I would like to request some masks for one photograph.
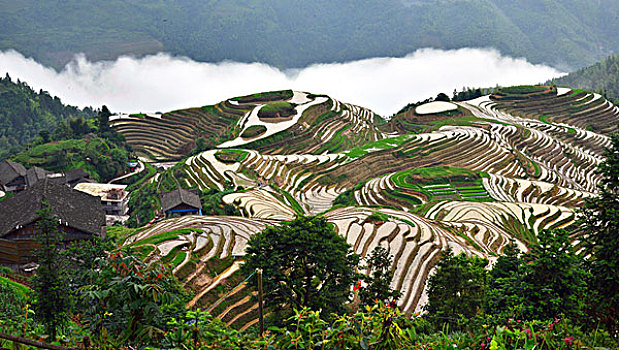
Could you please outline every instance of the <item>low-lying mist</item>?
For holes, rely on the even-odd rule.
[[[451,93],[464,87],[489,87],[539,83],[563,74],[545,65],[533,65],[525,60],[502,56],[497,50],[468,48],[450,51],[431,49],[423,49],[399,58],[374,58],[342,63],[319,64],[300,69],[283,71],[265,64],[228,62],[206,63],[162,53],[141,58],[121,57],[114,61],[90,62],[82,55],[77,55],[62,71],[58,72],[12,50],[0,53],[0,74],[9,73],[13,80],[20,79],[35,89],[42,89],[61,98],[66,104],[99,107],[105,104],[114,112],[164,112],[176,109],[217,103],[228,98],[264,91],[290,89],[327,94],[337,99],[367,107],[384,116],[391,115],[408,103],[435,96],[440,92]]]

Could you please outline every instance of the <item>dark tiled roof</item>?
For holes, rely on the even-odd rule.
[[[163,210],[167,211],[181,204],[185,204],[198,209],[202,208],[201,203],[199,196],[195,190],[189,191],[181,189],[178,189],[173,191],[167,192],[163,192],[160,197]]]
[[[18,177],[22,176],[26,176],[26,170],[24,166],[18,163],[7,160],[0,163],[0,183],[7,184],[9,183]]]
[[[47,171],[41,168],[35,166],[27,170],[26,175],[26,182],[27,186],[32,186],[40,180],[41,180],[45,179],[50,172]]]
[[[0,238],[14,230],[17,226],[29,224],[37,219],[36,211],[41,209],[41,200],[48,201],[52,210],[52,214],[58,217],[66,225],[91,234],[100,234],[102,228],[105,224],[105,217],[99,197],[90,195],[70,188],[65,185],[55,183],[47,179],[38,182],[25,191],[21,192],[10,198],[0,202]]]
[[[83,179],[89,179],[91,178],[90,174],[81,169],[76,169],[65,172],[66,180],[69,184],[70,183]]]

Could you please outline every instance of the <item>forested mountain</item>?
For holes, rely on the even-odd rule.
[[[554,80],[557,85],[566,85],[577,88],[599,91],[603,93],[610,99],[614,100],[615,103],[619,102],[619,55],[614,56],[610,56],[600,62],[588,67],[579,70],[561,78]]]
[[[9,155],[17,152],[21,146],[38,136],[40,131],[46,130],[46,138],[52,137],[51,133],[60,122],[68,121],[72,118],[87,118],[94,115],[94,111],[90,107],[82,110],[72,106],[65,106],[58,97],[52,97],[48,92],[41,90],[37,93],[25,82],[13,82],[8,73],[4,78],[0,78],[0,161]]]
[[[46,1],[22,0],[0,0],[0,49],[15,49],[46,64],[61,68],[76,52],[85,52],[90,59],[111,59],[123,54],[145,54],[164,51],[203,61],[217,61],[228,59],[239,61],[259,61],[282,67],[298,67],[317,62],[343,61],[370,57],[403,55],[422,47],[449,49],[468,47],[493,47],[510,56],[525,57],[534,63],[547,63],[565,70],[575,69],[592,63],[619,48],[619,38],[615,34],[619,28],[619,3],[614,0],[585,1],[579,0],[525,0],[516,2],[505,0],[362,0],[356,1],[240,0],[218,1],[181,0],[175,1],[149,0],[113,0],[102,2],[91,0]]]

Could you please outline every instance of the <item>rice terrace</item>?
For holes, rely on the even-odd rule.
[[[512,238],[524,252],[543,229],[565,228],[577,250],[582,249],[575,221],[585,199],[596,195],[601,176],[596,172],[618,121],[619,109],[597,93],[546,86],[520,86],[499,89],[488,95],[461,102],[434,102],[404,110],[386,119],[366,108],[342,102],[325,95],[286,90],[232,98],[213,105],[183,109],[157,115],[122,115],[109,120],[113,129],[123,134],[144,162],[176,164],[151,175],[133,187],[154,186],[160,190],[178,187],[212,192],[233,213],[222,216],[188,216],[159,220],[140,229],[127,230],[125,244],[136,248],[147,259],[168,262],[184,286],[196,294],[188,306],[207,308],[213,315],[236,329],[247,329],[258,322],[257,292],[242,281],[246,278],[239,272],[249,238],[269,225],[278,225],[299,215],[319,215],[325,218],[362,258],[381,245],[394,257],[392,287],[402,292],[397,304],[408,316],[422,311],[427,299],[427,281],[445,247],[495,261]]]

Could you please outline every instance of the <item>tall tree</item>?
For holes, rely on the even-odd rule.
[[[321,217],[299,217],[292,221],[283,223],[279,226],[270,226],[251,238],[246,249],[246,262],[243,267],[244,274],[249,274],[258,268],[263,269],[265,298],[267,306],[281,309],[285,304],[289,308],[309,307],[314,310],[322,310],[326,313],[343,311],[343,304],[349,301],[353,284],[358,279],[355,270],[360,258],[355,255],[346,240],[335,232],[333,226]]]
[[[587,251],[591,256],[589,260],[592,279],[591,287],[597,294],[592,304],[597,315],[613,334],[619,332],[619,198],[619,133],[611,136],[611,147],[606,150],[604,155],[607,159],[598,166],[598,173],[602,175],[602,179],[598,186],[599,195],[586,200],[584,209],[582,211],[582,222],[584,230],[584,240]]]
[[[538,243],[531,246],[531,251],[524,256],[521,268],[525,270],[525,276],[523,285],[525,300],[525,317],[529,319],[546,320],[557,317],[562,314],[575,319],[583,316],[587,288],[584,261],[581,256],[576,254],[570,240],[568,231],[560,229],[555,230],[544,230],[538,234]]]
[[[110,132],[109,120],[111,113],[107,107],[107,106],[103,105],[101,110],[98,114],[97,116],[98,126],[98,134],[103,137],[109,130]]]
[[[53,216],[48,202],[42,201],[42,208],[36,212],[39,218],[37,222],[38,238],[40,246],[35,253],[39,266],[33,281],[35,296],[34,308],[36,317],[45,327],[46,332],[52,340],[57,339],[57,330],[68,322],[68,312],[70,308],[69,294],[65,291],[69,281],[66,274],[66,265],[60,251],[63,240],[63,234],[58,229],[58,218]]]
[[[487,259],[474,256],[467,256],[464,252],[454,256],[452,249],[448,247],[436,265],[436,271],[430,278],[428,282],[428,289],[429,301],[425,308],[437,321],[436,323],[448,323],[453,327],[461,320],[473,317],[478,313],[485,300],[485,296],[487,280],[487,273],[485,269],[488,263]]]
[[[515,317],[522,318],[524,299],[523,285],[524,281],[524,271],[519,249],[513,239],[505,248],[502,255],[498,258],[490,273],[489,289],[487,295],[487,305],[486,309],[488,314],[496,315],[500,318],[508,318]]]
[[[362,305],[373,305],[377,299],[382,302],[391,302],[397,299],[401,296],[401,292],[390,287],[393,275],[392,267],[393,257],[384,247],[377,246],[366,259],[367,267],[370,273],[362,278],[366,283],[365,287],[360,289],[359,294]]]

